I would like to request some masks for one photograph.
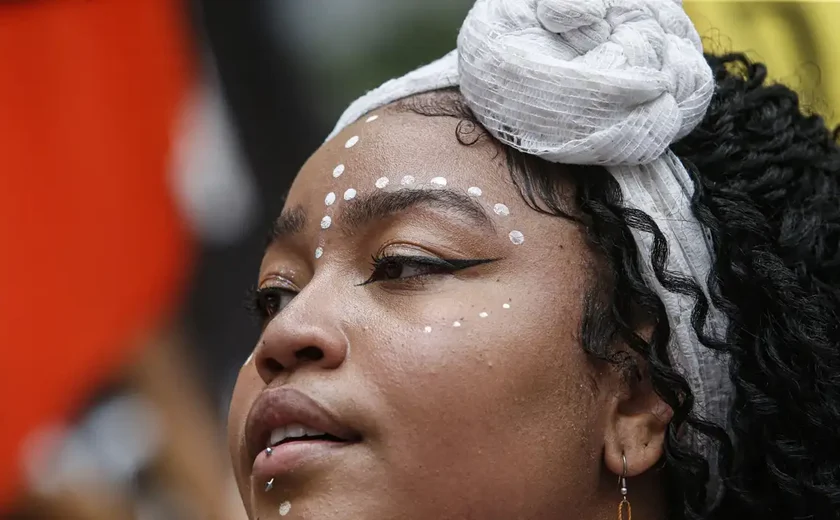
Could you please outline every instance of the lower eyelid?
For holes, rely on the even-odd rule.
[[[431,286],[442,276],[438,274],[422,274],[410,277],[396,279],[384,280],[374,285],[379,285],[384,291],[398,293],[401,291],[408,291],[421,290]]]
[[[427,264],[408,264],[404,266],[404,269],[412,269],[420,272],[419,275],[442,274],[449,273],[451,271],[442,266]],[[408,278],[417,275],[409,275],[402,278]]]
[[[440,277],[454,276],[456,273],[440,268],[423,266],[417,274],[408,275],[398,278],[381,280],[380,283],[399,283],[403,282],[410,283],[424,283]]]

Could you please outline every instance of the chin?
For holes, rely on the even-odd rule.
[[[403,510],[388,502],[387,492],[377,492],[374,488],[360,493],[349,493],[339,492],[335,489],[323,489],[315,492],[297,495],[291,494],[286,498],[280,495],[254,497],[249,508],[249,519],[257,520],[275,519],[279,517],[298,520],[357,520],[372,519],[379,520],[402,519],[414,517],[414,512]],[[425,516],[425,518],[440,518],[432,516]]]

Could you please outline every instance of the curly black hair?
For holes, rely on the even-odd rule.
[[[625,206],[618,183],[603,167],[557,165],[501,145],[513,180],[525,200],[535,211],[580,222],[608,277],[587,298],[581,334],[583,348],[593,357],[624,366],[637,378],[648,377],[655,391],[675,411],[666,436],[663,461],[669,519],[840,519],[840,232],[840,128],[831,134],[819,116],[802,113],[796,93],[781,84],[768,84],[766,66],[735,53],[705,56],[714,73],[717,89],[703,122],[692,133],[671,147],[691,174],[696,190],[691,204],[696,217],[708,230],[716,255],[708,290],[716,306],[729,317],[729,328],[721,339],[705,332],[709,303],[697,283],[665,271],[668,243],[649,215]],[[727,425],[714,424],[693,413],[694,398],[687,382],[672,366],[667,351],[670,329],[662,301],[645,283],[632,228],[654,236],[651,264],[664,288],[694,297],[692,324],[704,346],[730,355],[730,375],[737,393]],[[488,137],[456,89],[415,96],[400,102],[396,108],[425,115],[459,117],[457,139],[466,146]],[[718,460],[709,461],[677,440],[687,427],[717,446]],[[716,466],[724,492],[720,501],[707,499],[711,463]],[[626,345],[644,361],[641,366],[615,345]],[[643,325],[653,325],[651,338],[641,338],[636,332]]]

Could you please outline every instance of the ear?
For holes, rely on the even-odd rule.
[[[673,410],[655,393],[649,379],[645,377],[641,380],[625,381],[610,403],[605,431],[605,440],[604,456],[607,469],[619,476],[624,472],[624,462],[622,456],[626,457],[626,477],[638,476],[654,466],[664,454],[664,439],[667,426],[673,416]]]

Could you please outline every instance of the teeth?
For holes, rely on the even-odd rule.
[[[298,424],[290,424],[292,425],[287,425],[286,430],[286,438],[294,438],[303,437],[306,431],[306,427]]]
[[[286,437],[287,427],[281,427],[272,431],[270,436],[269,447],[276,445],[283,441]]]
[[[268,447],[273,447],[287,439],[309,437],[326,435],[324,432],[298,424],[291,424],[284,427],[277,428],[271,432]]]

